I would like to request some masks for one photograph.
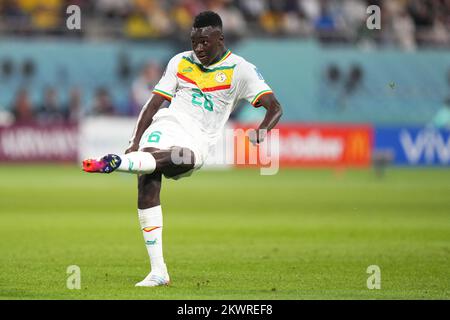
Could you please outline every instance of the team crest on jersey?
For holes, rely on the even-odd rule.
[[[222,83],[226,81],[227,79],[227,75],[226,77],[225,73],[221,72],[217,72],[215,76],[215,80],[220,83]]]

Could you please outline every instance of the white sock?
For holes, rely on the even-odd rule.
[[[143,232],[144,239],[150,260],[152,272],[156,272],[160,274],[167,272],[166,266],[164,262],[162,247],[162,231],[163,223],[161,206],[156,206],[151,208],[145,209],[138,209],[138,213],[141,227]]]
[[[156,163],[155,159],[151,153],[141,151],[137,151],[126,154],[119,155],[122,161],[120,165],[117,169],[117,171],[132,173],[136,173],[138,174],[143,173],[148,174],[154,172],[156,167]]]

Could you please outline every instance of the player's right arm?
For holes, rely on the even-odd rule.
[[[166,99],[160,95],[154,94],[150,100],[145,104],[140,113],[132,136],[129,142],[130,144],[125,153],[129,153],[131,152],[138,151],[139,147],[139,143],[142,136],[145,131],[152,122],[153,121],[153,117],[160,108]]]
[[[182,54],[178,54],[170,60],[164,73],[159,82],[152,91],[153,95],[151,99],[145,104],[141,111],[135,128],[132,136],[130,139],[130,144],[125,153],[136,151],[138,151],[140,140],[145,131],[151,124],[156,113],[161,107],[165,100],[171,101],[175,93],[178,83],[177,71],[179,62],[181,58]]]

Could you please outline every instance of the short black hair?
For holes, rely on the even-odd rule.
[[[194,22],[193,27],[196,28],[201,28],[209,26],[213,27],[217,27],[221,29],[222,29],[222,21],[219,15],[216,13],[212,11],[204,11],[200,13],[194,18]]]

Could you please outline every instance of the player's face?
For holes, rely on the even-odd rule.
[[[191,32],[191,38],[192,48],[197,57],[204,66],[208,66],[222,53],[223,45],[223,35],[220,29],[209,26],[202,28],[193,28]]]

